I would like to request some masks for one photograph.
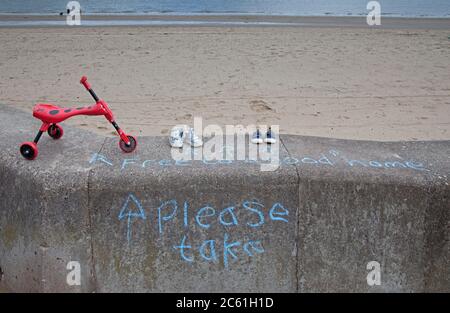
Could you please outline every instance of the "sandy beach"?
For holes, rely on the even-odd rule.
[[[425,18],[416,24],[410,19],[402,22],[403,27],[388,27],[377,29],[355,25],[332,27],[328,25],[290,26],[280,27],[174,26],[66,27],[0,27],[0,103],[17,107],[30,112],[34,103],[47,102],[63,106],[75,106],[91,104],[91,98],[78,82],[82,75],[87,75],[96,93],[110,104],[120,125],[129,132],[139,135],[167,135],[173,124],[192,123],[194,117],[203,117],[203,125],[210,124],[278,124],[282,133],[312,136],[389,141],[404,140],[450,140],[450,19],[430,21],[440,27],[428,27]],[[109,136],[113,135],[113,128],[101,117],[86,117],[80,116],[67,121],[67,123]],[[344,23],[355,23],[350,18]],[[391,19],[389,25],[396,25]]]

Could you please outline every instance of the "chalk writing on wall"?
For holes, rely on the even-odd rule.
[[[252,238],[258,234],[255,229],[263,227],[269,223],[281,224],[282,228],[289,220],[290,210],[278,201],[267,206],[258,200],[245,200],[233,205],[226,205],[220,208],[207,204],[195,207],[188,201],[179,202],[174,199],[160,202],[159,207],[149,208],[144,208],[141,200],[134,193],[129,193],[121,205],[118,215],[119,221],[124,222],[125,236],[128,245],[132,245],[134,239],[133,230],[138,224],[146,223],[150,227],[155,227],[154,231],[161,237],[171,241],[171,250],[184,262],[205,262],[222,263],[227,268],[232,262],[237,260],[241,257],[252,257],[265,253],[264,242],[262,238]],[[200,232],[209,238],[195,241],[189,236],[194,237],[195,232]],[[242,234],[242,229],[246,235],[245,238],[235,238],[237,234]],[[149,220],[149,214],[154,214],[154,226]],[[165,237],[169,231],[171,234],[170,238]]]
[[[362,168],[384,170],[400,169],[417,171],[421,172],[426,171],[430,171],[423,163],[412,160],[386,158],[380,159],[374,159],[361,157],[355,158],[348,157],[336,150],[331,150],[326,153],[321,153],[315,156],[286,157],[280,160],[280,166],[295,165],[325,167],[329,167],[344,166],[350,169]],[[181,167],[192,166],[196,162],[201,162],[206,166],[223,165],[232,164],[238,162],[243,162],[252,165],[259,165],[261,161],[248,159],[244,161],[237,161],[229,159],[217,160],[203,160],[199,161],[187,160],[157,159],[150,159],[128,158],[115,161],[101,154],[93,153],[89,160],[89,164],[98,164],[112,169],[117,167],[121,170],[133,169],[138,170],[145,170],[146,168],[163,167],[172,167],[170,166]]]

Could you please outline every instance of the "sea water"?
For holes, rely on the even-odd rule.
[[[153,14],[187,15],[198,14],[245,14],[308,16],[359,16],[367,14],[366,4],[370,1],[362,0],[79,0],[82,12],[86,14],[128,14],[132,15]],[[382,16],[407,17],[450,17],[450,0],[380,0]],[[0,0],[0,13],[5,14],[9,13],[22,14],[58,14],[66,11],[67,0]]]

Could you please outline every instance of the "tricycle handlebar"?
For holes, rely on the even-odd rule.
[[[88,83],[87,78],[86,76],[82,76],[81,80],[80,78],[80,83],[85,87],[97,103],[99,100],[99,99],[92,89],[90,84]]]

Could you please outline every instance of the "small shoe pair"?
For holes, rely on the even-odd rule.
[[[173,128],[170,134],[169,141],[170,145],[175,148],[182,148],[185,140],[188,143],[193,147],[199,147],[203,145],[203,143],[202,139],[198,137],[195,133],[193,128],[188,128],[187,132],[186,129],[181,127],[176,127],[174,128]]]
[[[266,133],[266,135],[264,139],[262,138],[260,130],[258,129],[254,132],[252,137],[251,142],[255,144],[260,144],[264,142],[268,144],[272,144],[276,143],[275,134],[272,132],[271,127],[269,127]]]

